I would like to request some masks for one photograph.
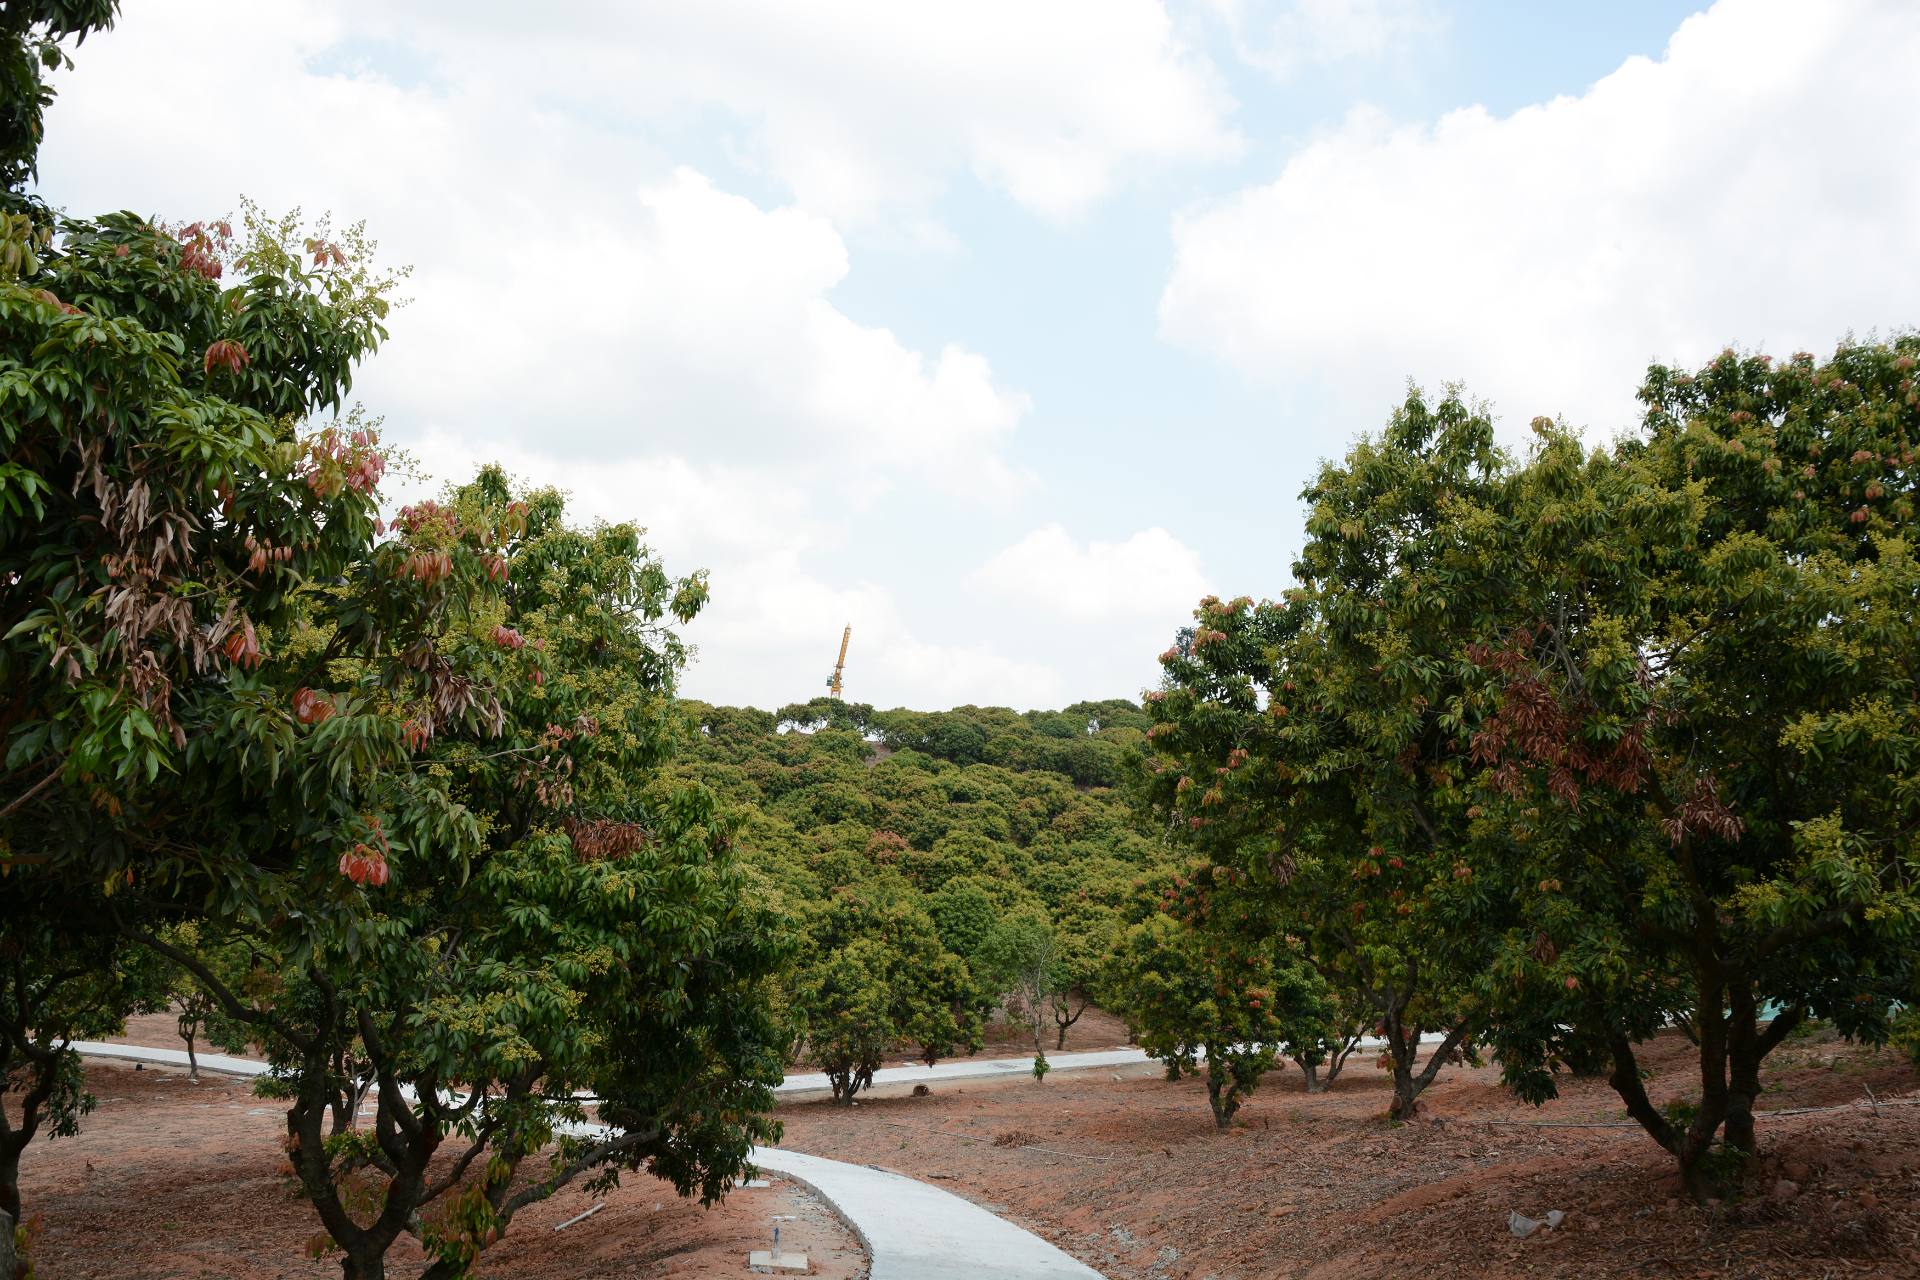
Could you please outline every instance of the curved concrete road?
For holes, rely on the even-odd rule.
[[[868,1247],[871,1280],[979,1280],[1102,1280],[1100,1274],[1046,1241],[967,1200],[929,1184],[889,1171],[776,1148],[755,1150],[752,1158],[757,1167],[782,1173],[812,1188],[835,1208]]]
[[[873,1085],[883,1085],[1026,1076],[1031,1074],[1032,1057],[943,1060],[931,1068],[917,1062],[874,1071]],[[1053,1072],[1137,1065],[1151,1061],[1145,1053],[1136,1048],[1050,1054],[1048,1061]],[[187,1067],[186,1051],[90,1041],[75,1041],[72,1047],[84,1056],[114,1058]],[[228,1074],[259,1075],[266,1070],[265,1063],[214,1053],[201,1052],[197,1056],[201,1068]],[[829,1091],[831,1085],[823,1072],[789,1075],[774,1089],[779,1095]]]
[[[1030,1076],[1032,1057],[988,1059],[971,1058],[943,1060],[931,1067],[917,1062],[876,1070],[871,1081],[875,1086]],[[1057,1053],[1048,1056],[1051,1073],[1142,1065],[1153,1060],[1140,1048]],[[73,1047],[83,1055],[144,1061],[186,1067],[188,1058],[183,1050],[148,1048],[103,1042],[75,1041]],[[263,1063],[217,1054],[201,1053],[197,1057],[202,1068],[231,1074],[256,1075],[266,1070]],[[831,1085],[823,1072],[788,1075],[775,1089],[776,1094],[800,1094],[829,1091]],[[1355,1053],[1364,1054],[1384,1049],[1384,1041],[1368,1036],[1360,1041]],[[1445,1037],[1431,1032],[1420,1039],[1423,1047],[1440,1043]]]
[[[993,1276],[999,1280],[1103,1280],[1100,1274],[1046,1241],[960,1197],[926,1183],[889,1171],[776,1148],[755,1148],[751,1158],[758,1168],[780,1172],[812,1188],[838,1212],[867,1246],[871,1280],[959,1280]],[[889,1069],[875,1073],[875,1083],[1017,1074],[1029,1068],[1028,1059]],[[186,1067],[185,1051],[77,1040],[72,1046],[84,1055]],[[249,1076],[265,1074],[264,1062],[218,1054],[200,1054],[199,1065],[210,1071]],[[1064,1058],[1099,1060],[1077,1063],[1085,1067],[1141,1062],[1145,1056],[1133,1051],[1060,1055]],[[780,1091],[803,1092],[826,1087],[825,1077],[789,1078]],[[600,1132],[598,1126],[567,1126],[580,1137]]]
[[[1033,1057],[1027,1057],[984,1059],[971,1058],[942,1060],[930,1068],[923,1063],[904,1063],[897,1067],[877,1069],[871,1083],[876,1086],[976,1079],[1031,1076]],[[1143,1050],[1136,1048],[1050,1054],[1047,1059],[1051,1072],[1069,1071],[1137,1065],[1151,1061]],[[832,1087],[823,1072],[806,1072],[787,1076],[775,1091],[782,1094],[825,1092]]]

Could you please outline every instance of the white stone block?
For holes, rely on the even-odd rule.
[[[752,1271],[771,1273],[805,1273],[811,1270],[806,1255],[787,1251],[776,1253],[765,1250],[750,1251],[748,1265]]]

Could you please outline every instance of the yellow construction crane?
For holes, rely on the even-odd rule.
[[[837,660],[832,673],[827,683],[830,697],[834,699],[841,699],[843,687],[842,680],[845,661],[851,630],[850,623],[845,626]]]

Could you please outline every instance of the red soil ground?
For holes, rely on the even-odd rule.
[[[1763,1109],[1862,1104],[1829,1114],[1762,1119],[1763,1162],[1744,1201],[1701,1209],[1683,1195],[1664,1155],[1635,1127],[1620,1127],[1624,1112],[1604,1081],[1562,1079],[1562,1098],[1536,1111],[1505,1094],[1493,1068],[1448,1070],[1425,1098],[1425,1120],[1396,1128],[1385,1123],[1386,1077],[1358,1061],[1327,1096],[1305,1096],[1296,1072],[1273,1076],[1226,1133],[1215,1131],[1198,1082],[1165,1083],[1153,1067],[943,1086],[917,1099],[904,1087],[864,1095],[855,1110],[821,1102],[784,1105],[788,1147],[926,1177],[1035,1230],[1115,1280],[1371,1279],[1383,1272],[1507,1279],[1511,1277],[1920,1277],[1920,1105],[1920,1075],[1894,1053],[1856,1049],[1819,1035],[1792,1039],[1771,1058]],[[298,1259],[313,1220],[276,1178],[280,1114],[233,1082],[188,1087],[180,1079],[96,1064],[89,1073],[105,1103],[82,1135],[29,1153],[26,1186],[47,1215],[42,1280],[74,1276],[335,1276],[336,1264]],[[706,1214],[644,1179],[612,1196],[609,1209],[556,1237],[549,1228],[588,1203],[576,1192],[527,1211],[482,1263],[482,1276],[738,1275],[774,1212],[799,1212],[802,1247],[848,1276],[862,1265],[853,1239],[804,1193],[779,1186]],[[1645,1054],[1654,1101],[1685,1095],[1691,1082],[1690,1046],[1675,1038]],[[1123,1044],[1119,1022],[1092,1010],[1068,1041],[1070,1050]],[[1509,1210],[1539,1217],[1557,1207],[1569,1215],[1561,1228],[1518,1241],[1505,1226]],[[1018,1029],[999,1029],[983,1052],[1018,1057],[1031,1047]],[[171,1017],[129,1027],[129,1041],[172,1044]]]
[[[821,1102],[785,1106],[786,1147],[884,1166],[935,1182],[1022,1223],[1116,1280],[1295,1278],[1342,1280],[1382,1276],[1515,1277],[1920,1277],[1920,1105],[1864,1106],[1867,1088],[1883,1101],[1920,1099],[1920,1076],[1898,1054],[1857,1049],[1817,1036],[1791,1040],[1770,1059],[1764,1110],[1861,1102],[1861,1109],[1760,1121],[1764,1155],[1749,1197],[1701,1209],[1682,1194],[1667,1159],[1638,1128],[1571,1128],[1559,1124],[1623,1122],[1625,1113],[1604,1081],[1563,1079],[1562,1098],[1536,1111],[1505,1094],[1494,1068],[1450,1069],[1426,1095],[1426,1120],[1394,1128],[1384,1121],[1389,1082],[1367,1063],[1355,1062],[1329,1095],[1306,1096],[1296,1072],[1273,1077],[1226,1132],[1216,1132],[1199,1082],[1168,1083],[1148,1071],[1092,1072],[1025,1081],[934,1086],[931,1096],[866,1096],[856,1110]],[[1686,1093],[1692,1070],[1688,1045],[1676,1037],[1645,1054],[1655,1102]],[[1569,1215],[1561,1227],[1520,1241],[1507,1228],[1509,1210],[1541,1218],[1552,1208]]]
[[[252,1096],[250,1082],[206,1073],[198,1086],[187,1082],[184,1071],[96,1062],[87,1065],[88,1088],[100,1102],[77,1137],[35,1144],[22,1159],[23,1191],[29,1214],[43,1217],[35,1254],[38,1280],[318,1280],[340,1275],[337,1252],[313,1261],[303,1251],[319,1225],[311,1209],[281,1174],[284,1108]],[[515,1215],[508,1235],[483,1254],[475,1275],[495,1280],[607,1280],[660,1274],[702,1280],[746,1275],[746,1253],[769,1246],[773,1214],[797,1215],[783,1226],[783,1245],[809,1254],[816,1275],[844,1279],[866,1275],[865,1254],[849,1230],[809,1192],[776,1176],[768,1189],[740,1189],[712,1211],[678,1197],[669,1184],[644,1176],[628,1176],[594,1216],[556,1233],[554,1226],[592,1206],[593,1200],[572,1187]],[[389,1275],[416,1276],[425,1264],[416,1243],[404,1236],[390,1253]],[[156,1043],[172,1045],[170,1018]]]
[[[1097,1008],[1088,1007],[1067,1033],[1064,1051],[1057,1048],[1057,1032],[1050,1022],[1044,1030],[1044,1048],[1050,1057],[1059,1052],[1077,1052],[1124,1047],[1130,1044],[1124,1020]],[[983,1027],[982,1047],[971,1056],[990,1059],[1011,1058],[1032,1058],[1034,1051],[1033,1035],[1030,1025],[996,1018]],[[917,1065],[917,1046],[902,1044],[882,1065],[887,1067]],[[164,1040],[130,1040],[137,1043],[173,1045],[176,1041],[170,1017],[163,1028],[156,1025],[156,1033],[165,1036]],[[818,1063],[802,1053],[789,1068],[790,1073],[819,1070]]]
[[[1076,1052],[1125,1047],[1130,1043],[1124,1021],[1117,1016],[1090,1005],[1068,1031],[1063,1052]],[[1033,1051],[1032,1031],[1028,1025],[994,1021],[984,1028],[984,1044],[979,1056],[992,1057],[1031,1056]],[[1044,1029],[1044,1046],[1049,1055],[1058,1052],[1054,1027],[1049,1022]]]

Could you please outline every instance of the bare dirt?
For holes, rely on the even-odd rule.
[[[1078,1052],[1129,1047],[1130,1041],[1123,1019],[1090,1005],[1068,1031],[1063,1050],[1057,1046],[1058,1032],[1050,1021],[1043,1029],[1043,1046],[1049,1057],[1060,1052]],[[988,1059],[1031,1058],[1035,1054],[1031,1025],[996,1014],[982,1029],[982,1046],[970,1055],[960,1055],[940,1061],[960,1060],[968,1056]],[[129,1025],[129,1043],[173,1046],[177,1041],[171,1017],[166,1016],[164,1029],[157,1015],[151,1032],[166,1038],[141,1040],[134,1035],[134,1018]],[[884,1067],[920,1065],[917,1046],[901,1043],[883,1063]],[[789,1067],[789,1073],[819,1070],[817,1062],[802,1052]]]
[[[1090,1005],[1068,1030],[1064,1050],[1056,1045],[1057,1031],[1050,1021],[1043,1028],[1043,1042],[1046,1053],[1087,1051],[1125,1047],[1130,1044],[1125,1023],[1120,1017]],[[1031,1056],[1033,1052],[1033,1036],[1029,1025],[995,1019],[984,1028],[981,1056],[998,1057]]]
[[[88,1062],[88,1087],[99,1103],[76,1137],[34,1144],[21,1163],[28,1216],[42,1215],[35,1255],[37,1280],[318,1280],[340,1275],[337,1252],[313,1260],[305,1253],[320,1224],[283,1172],[284,1110],[252,1095],[250,1081],[206,1073],[198,1085],[187,1082],[184,1070]],[[796,1215],[783,1226],[783,1246],[808,1253],[816,1275],[846,1280],[866,1275],[865,1254],[847,1227],[808,1191],[773,1174],[767,1189],[740,1189],[710,1211],[677,1196],[670,1185],[643,1175],[626,1177],[594,1216],[557,1232],[554,1226],[592,1207],[594,1199],[572,1187],[515,1214],[509,1233],[483,1254],[474,1274],[493,1280],[608,1280],[657,1275],[702,1280],[745,1275],[748,1250],[769,1247],[774,1214]],[[389,1255],[390,1276],[416,1276],[426,1263],[414,1240],[403,1236]],[[127,1039],[168,1046],[173,1044],[171,1017],[131,1028]]]
[[[1764,1110],[1860,1103],[1859,1109],[1760,1120],[1761,1161],[1744,1199],[1700,1208],[1682,1193],[1668,1158],[1636,1127],[1562,1127],[1623,1124],[1624,1110],[1603,1080],[1562,1078],[1562,1097],[1536,1110],[1502,1090],[1495,1067],[1449,1069],[1427,1094],[1424,1120],[1394,1128],[1384,1120],[1389,1082],[1373,1065],[1355,1060],[1328,1095],[1308,1096],[1296,1071],[1274,1075],[1225,1132],[1215,1130],[1201,1084],[1190,1079],[1173,1084],[1142,1071],[1059,1073],[1044,1081],[935,1083],[929,1096],[864,1097],[855,1110],[824,1102],[786,1105],[786,1147],[875,1164],[934,1181],[1030,1228],[1115,1280],[1251,1280],[1262,1277],[1368,1280],[1385,1273],[1458,1277],[1766,1277],[1920,1277],[1920,1104],[1920,1074],[1894,1052],[1857,1049],[1818,1035],[1791,1040],[1770,1058]],[[1695,1074],[1690,1046],[1675,1036],[1644,1054],[1655,1103],[1684,1095]],[[1507,1227],[1510,1210],[1538,1218],[1557,1208],[1568,1215],[1560,1227],[1517,1240]],[[1867,1089],[1883,1103],[1878,1114],[1866,1104]]]
[[[122,1034],[105,1038],[107,1042],[149,1047],[184,1050],[186,1046],[178,1032],[178,1018],[173,1012],[132,1016],[128,1018]],[[202,1037],[195,1046],[198,1054],[224,1054],[225,1050]],[[264,1056],[256,1045],[242,1055],[256,1058]]]

